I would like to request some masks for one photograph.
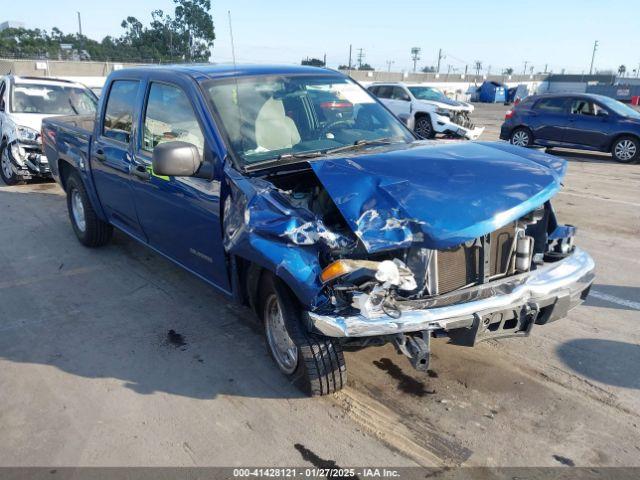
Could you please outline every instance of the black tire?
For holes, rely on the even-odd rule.
[[[509,139],[511,144],[517,146],[528,147],[532,145],[534,140],[531,131],[527,128],[522,127],[518,127],[512,131]]]
[[[424,139],[432,139],[435,137],[435,133],[429,115],[421,115],[416,119],[414,128],[414,132],[420,137]]]
[[[631,136],[624,136],[619,138],[613,143],[611,151],[613,157],[616,162],[628,164],[637,162],[640,158],[640,144],[639,139]]]
[[[346,385],[347,375],[345,361],[341,347],[337,340],[308,332],[304,325],[304,314],[296,298],[282,281],[276,278],[270,272],[265,272],[262,276],[260,294],[260,311],[263,323],[266,343],[269,353],[280,370],[295,386],[308,396],[321,396],[331,394],[340,390]],[[296,362],[286,369],[282,366],[270,339],[268,313],[267,311],[274,301],[277,304],[286,328],[286,332],[296,348]]]
[[[5,168],[6,162],[12,162],[9,158],[9,153],[7,149],[7,144],[2,144],[4,145],[0,145],[0,176],[5,184],[8,186],[12,186],[24,183],[21,179],[15,172],[11,171],[11,173],[5,172]]]
[[[76,172],[72,172],[66,181],[67,201],[68,212],[73,229],[79,241],[84,245],[88,247],[99,247],[108,243],[113,235],[113,227],[109,224],[99,219],[89,199],[82,181]],[[84,228],[78,221],[74,212],[74,196],[82,205],[82,209],[84,220]]]

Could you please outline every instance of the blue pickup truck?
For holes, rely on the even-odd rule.
[[[189,270],[230,299],[251,306],[263,323],[268,349],[279,369],[308,395],[324,395],[341,389],[347,381],[343,351],[391,342],[419,371],[428,369],[431,338],[447,336],[452,343],[471,346],[488,338],[529,334],[532,328],[561,318],[586,298],[594,277],[594,263],[589,255],[574,244],[575,226],[559,224],[550,201],[560,188],[567,164],[559,158],[504,143],[443,143],[419,140],[374,97],[350,78],[332,70],[295,66],[204,66],[141,67],[114,72],[108,79],[95,117],[75,116],[44,119],[42,141],[54,178],[65,189],[72,228],[83,246],[98,247],[109,243],[114,227]]]

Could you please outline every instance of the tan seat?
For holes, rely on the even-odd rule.
[[[300,142],[301,138],[298,130],[293,120],[286,116],[284,106],[282,101],[271,98],[267,100],[258,113],[255,124],[256,142],[258,146],[270,151],[290,148]]]

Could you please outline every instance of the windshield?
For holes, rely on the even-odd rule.
[[[292,155],[325,151],[357,144],[365,145],[378,140],[382,142],[410,142],[415,139],[404,126],[384,108],[377,103],[369,93],[347,78],[328,76],[280,76],[276,77],[248,77],[235,80],[211,81],[203,84],[210,101],[220,118],[232,149],[243,164],[247,165]]]
[[[430,87],[419,87],[412,86],[407,87],[415,98],[421,100],[425,100],[440,101],[446,99],[446,96],[440,91],[434,88]]]
[[[619,115],[633,118],[640,119],[640,113],[632,108],[620,102],[609,97],[599,96],[598,100],[608,108],[613,111]]]
[[[11,102],[12,113],[28,113],[33,114],[56,115],[93,114],[96,110],[97,99],[94,94],[87,89],[79,87],[47,84],[23,83],[17,83],[12,87]]]

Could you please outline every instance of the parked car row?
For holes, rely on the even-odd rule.
[[[363,347],[391,343],[420,371],[429,368],[431,337],[448,337],[452,343],[469,346],[486,339],[527,335],[532,329],[559,319],[586,298],[595,275],[592,257],[575,245],[575,227],[560,224],[550,202],[560,189],[567,165],[563,159],[500,142],[424,142],[368,91],[338,71],[298,66],[185,66],[123,69],[110,75],[95,114],[45,118],[42,123],[44,149],[54,178],[66,192],[70,223],[80,243],[91,248],[108,244],[115,227],[208,282],[228,299],[250,305],[261,320],[269,352],[282,373],[310,396],[333,393],[347,384],[343,347]],[[407,86],[409,102],[422,109],[421,98],[431,94]],[[450,112],[463,112],[468,107],[437,101]]]

